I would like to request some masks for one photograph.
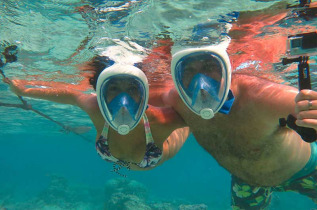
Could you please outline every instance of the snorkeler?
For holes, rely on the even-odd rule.
[[[257,209],[266,207],[269,203],[273,189],[281,191],[293,190],[306,195],[311,198],[317,203],[317,143],[310,144],[303,141],[300,135],[291,129],[279,126],[279,118],[287,117],[290,113],[298,118],[296,124],[317,129],[317,93],[310,90],[304,90],[299,93],[295,88],[275,83],[253,76],[238,74],[232,74],[232,80],[229,84],[230,71],[226,70],[227,66],[226,57],[222,57],[223,52],[208,52],[204,49],[195,49],[186,51],[186,56],[180,58],[176,57],[175,65],[172,65],[177,88],[171,91],[166,100],[183,118],[190,128],[198,143],[216,159],[220,165],[227,169],[232,175],[232,201],[234,206],[244,209]],[[217,113],[223,102],[231,104],[232,99],[223,90],[229,87],[235,98],[230,111],[227,115]],[[240,197],[241,190],[246,190],[248,196]],[[313,185],[307,185],[306,179]],[[214,63],[206,67],[206,63]],[[210,113],[205,117],[205,112]],[[196,65],[190,65],[193,61]],[[187,74],[188,70],[192,74]]]
[[[293,87],[277,83],[255,76],[239,73],[231,73],[228,58],[222,46],[212,48],[194,48],[181,51],[174,55],[171,68],[176,88],[170,91],[165,98],[165,102],[173,107],[182,117],[190,128],[198,143],[216,159],[218,163],[232,174],[231,192],[233,209],[265,209],[271,201],[273,191],[292,191],[297,192],[310,198],[317,204],[317,143],[306,143],[297,132],[287,127],[279,126],[280,118],[285,118],[290,114],[297,117],[296,125],[317,130],[317,92],[308,89],[299,91]],[[220,114],[226,102],[228,113]],[[233,97],[235,101],[231,104]]]
[[[69,88],[64,88],[66,85],[55,83],[55,86],[51,88],[40,88],[36,86],[36,82],[32,82],[33,87],[25,87],[31,82],[23,80],[18,80],[4,81],[9,84],[12,91],[20,96],[33,97],[60,103],[74,105],[79,107],[87,113],[91,119],[97,131],[96,144],[96,149],[99,155],[105,160],[114,163],[114,171],[117,172],[118,168],[124,167],[134,170],[147,170],[155,167],[174,156],[183,145],[189,134],[189,130],[186,126],[183,120],[172,108],[166,107],[159,107],[148,104],[149,92],[148,81],[142,70],[136,66],[116,63],[104,56],[95,56],[92,61],[86,64],[87,70],[92,72],[89,82],[98,94],[85,94],[80,91]]]
[[[126,135],[137,126],[144,114],[147,107],[149,95],[149,88],[147,79],[144,73],[139,68],[129,65],[115,64],[102,71],[98,78],[96,91],[97,93],[97,99],[100,110],[106,121],[112,128],[122,135]]]

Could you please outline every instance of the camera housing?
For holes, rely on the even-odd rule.
[[[310,56],[317,55],[317,33],[315,32],[309,32],[311,33],[306,33],[288,36],[287,45],[287,57],[292,58],[292,57],[305,56]]]

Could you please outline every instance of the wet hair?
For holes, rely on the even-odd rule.
[[[89,79],[89,82],[92,86],[96,91],[96,86],[98,78],[101,73],[104,69],[109,67],[114,64],[114,60],[113,62],[109,57],[105,56],[95,56],[88,64],[89,67],[91,67],[92,75]]]
[[[92,58],[92,59],[88,64],[92,72],[92,76],[89,77],[89,82],[92,86],[96,91],[96,86],[98,78],[102,71],[107,68],[113,65],[114,63],[115,62],[108,57],[106,56],[96,56]],[[140,69],[142,69],[142,63],[135,63],[134,66]]]

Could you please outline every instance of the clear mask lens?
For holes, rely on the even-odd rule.
[[[178,90],[179,90],[186,105],[190,107],[194,112],[200,115],[204,111],[208,110],[213,113],[209,115],[211,116],[221,108],[222,101],[226,99],[226,95],[227,81],[227,73],[223,62],[220,56],[211,52],[205,51],[200,51],[189,54],[183,57],[176,63],[175,68],[175,76]]]
[[[107,120],[110,124],[110,125],[118,130],[121,128],[134,128],[139,120],[142,116],[142,111],[147,104],[145,102],[146,95],[146,90],[143,84],[138,77],[129,75],[115,75],[110,77],[104,81],[101,87],[102,101],[102,107],[107,116]]]

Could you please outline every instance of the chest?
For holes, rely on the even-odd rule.
[[[272,136],[279,128],[278,120],[267,121],[260,118],[256,109],[245,106],[242,108],[238,107],[234,107],[230,114],[228,115],[217,113],[213,119],[209,120],[200,120],[200,122],[191,127],[194,134],[199,144],[200,144],[212,154],[217,155],[226,154],[226,156],[234,155],[237,156],[253,156],[262,152],[267,148],[270,147],[270,143],[273,142]],[[194,118],[189,120],[195,120]]]
[[[225,168],[231,173],[241,178],[253,180],[253,183],[272,183],[275,181],[279,181],[286,178],[282,176],[280,180],[280,175],[279,171],[283,169],[287,164],[284,160],[286,154],[281,155],[281,150],[283,150],[283,140],[288,130],[282,131],[277,120],[275,123],[263,121],[256,116],[256,111],[250,109],[246,111],[244,110],[238,112],[234,112],[238,114],[217,116],[217,118],[204,122],[193,129],[193,133],[198,143],[209,153],[216,159],[219,164]],[[268,177],[272,177],[272,180],[268,180]],[[278,177],[272,176],[275,173]]]
[[[278,124],[272,125],[261,122],[249,121],[243,122],[231,119],[231,121],[214,127],[212,123],[204,125],[206,129],[193,131],[194,136],[199,144],[216,159],[218,163],[232,174],[248,181],[249,184],[261,186],[275,186],[290,178],[294,173],[304,166],[306,160],[310,155],[305,148],[299,149],[303,146],[300,137],[292,130],[285,128],[280,128]],[[222,122],[227,122],[223,118]],[[305,155],[309,155],[306,159]]]
[[[271,125],[267,125],[250,120],[246,121],[240,118],[240,120],[226,120],[221,122],[217,124],[217,120],[212,123],[203,125],[204,128],[200,128],[197,130],[193,130],[193,133],[198,143],[217,159],[222,160],[234,157],[237,158],[254,159],[258,159],[262,157],[266,154],[274,152],[272,147],[278,142],[272,139],[277,137],[272,134],[273,129],[272,129]],[[216,127],[214,123],[217,125]],[[277,127],[274,129],[278,129]]]

